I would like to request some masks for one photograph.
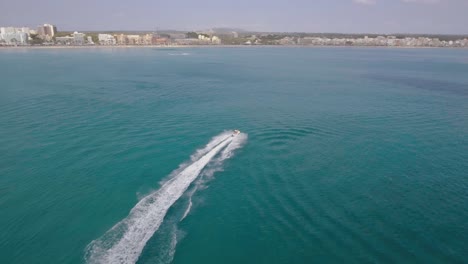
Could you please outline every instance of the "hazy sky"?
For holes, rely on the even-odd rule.
[[[337,32],[388,33],[429,33],[468,34],[468,0],[287,0],[184,0],[73,0],[0,0],[0,26],[35,26],[45,23],[56,24],[59,30],[142,30],[169,29],[192,30],[208,29],[214,27],[230,27],[243,28],[248,30],[269,31]]]

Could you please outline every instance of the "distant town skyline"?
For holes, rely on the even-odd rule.
[[[232,1],[218,0],[178,1],[142,0],[137,1],[105,0],[97,2],[89,0],[75,1],[62,1],[44,0],[39,3],[31,0],[0,1],[0,10],[7,10],[0,17],[0,26],[26,26],[33,27],[46,23],[54,24],[62,31],[68,31],[145,30],[168,29],[188,31],[222,27],[237,28],[253,31],[280,32],[324,32],[389,34],[393,33],[436,34],[468,34],[468,17],[466,13],[468,9],[468,1],[464,0],[321,0],[309,1],[305,0],[273,1],[262,0],[252,1],[244,0]]]

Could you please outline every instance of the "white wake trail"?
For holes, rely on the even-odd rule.
[[[205,166],[222,150],[235,139],[228,134],[224,133],[213,139],[205,148],[192,155],[192,159],[199,158],[183,169],[175,176],[169,180],[158,190],[140,200],[130,212],[128,216],[113,227],[100,238],[91,242],[87,247],[85,259],[89,263],[135,263],[138,259],[143,249],[147,242],[153,235],[157,231],[170,207],[181,197],[190,185],[199,175]]]
[[[160,182],[161,185],[163,185],[167,182],[171,180],[175,177],[180,174],[181,170],[182,171],[194,162],[201,158],[201,157],[207,153],[224,140],[232,135],[232,131],[224,131],[224,132],[212,138],[208,144],[204,147],[195,151],[190,157],[190,161],[180,164],[179,167],[175,170],[167,177]]]
[[[180,220],[181,222],[187,217],[191,210],[193,205],[192,198],[195,193],[198,189],[202,189],[206,186],[204,185],[213,178],[215,173],[223,170],[223,161],[230,158],[234,153],[235,150],[242,147],[246,143],[248,138],[247,134],[241,133],[232,139],[231,143],[226,146],[220,153],[217,157],[210,162],[210,166],[204,169],[198,180],[195,183],[194,188],[187,193],[188,200],[188,205],[183,215]]]

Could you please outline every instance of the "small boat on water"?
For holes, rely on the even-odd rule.
[[[232,135],[233,137],[238,135],[239,133],[240,135],[240,131],[238,130],[234,130]]]

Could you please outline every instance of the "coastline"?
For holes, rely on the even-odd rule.
[[[138,48],[153,48],[160,49],[183,48],[373,48],[396,49],[468,49],[468,47],[446,47],[402,46],[353,46],[339,45],[335,46],[327,45],[175,45],[171,46],[163,45],[92,45],[72,46],[68,46],[52,45],[50,46],[0,46],[0,50],[4,49],[8,50],[9,49],[33,49],[65,49],[107,49]]]

